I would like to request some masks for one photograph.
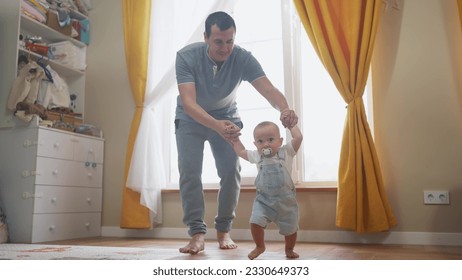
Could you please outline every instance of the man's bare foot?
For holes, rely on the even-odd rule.
[[[299,254],[297,253],[292,249],[286,249],[285,251],[287,259],[288,258],[299,258]]]
[[[264,247],[256,247],[255,249],[248,254],[248,258],[251,260],[255,259],[256,258],[266,250],[266,248]]]
[[[205,242],[205,234],[203,233],[198,233],[194,235],[193,235],[189,243],[185,246],[178,250],[182,253],[188,253],[192,255],[196,254],[204,250]]]
[[[217,237],[220,249],[233,249],[237,248],[237,246],[231,238],[229,232],[218,232],[217,230]]]

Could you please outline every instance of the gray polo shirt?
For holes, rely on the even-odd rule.
[[[235,45],[232,53],[224,63],[219,71],[216,70],[217,66],[207,53],[208,45],[204,42],[190,44],[177,52],[176,61],[176,76],[178,84],[193,83],[196,88],[196,102],[207,112],[213,117],[217,119],[228,119],[234,121],[240,120],[236,104],[236,91],[242,80],[251,82],[266,75],[261,66],[251,53],[240,47]],[[184,112],[180,96],[177,97],[176,119],[190,121],[194,120]]]

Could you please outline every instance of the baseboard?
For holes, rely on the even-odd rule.
[[[411,245],[428,245],[451,246],[462,246],[462,233],[415,232],[390,232],[367,234],[358,234],[354,232],[338,230],[339,231],[326,231],[307,230],[298,232],[298,242],[329,243],[350,243],[373,244],[388,244]],[[148,230],[122,229],[118,227],[102,227],[102,236],[109,237],[125,237],[148,238],[164,238],[185,239],[189,238],[186,228],[160,228]],[[232,236],[234,240],[252,240],[250,230],[242,229],[232,229]],[[283,237],[278,232],[278,230],[265,230],[265,239],[269,241],[283,241]],[[215,237],[211,230],[208,234],[211,239]]]

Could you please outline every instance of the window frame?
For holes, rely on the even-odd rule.
[[[291,1],[280,0],[281,10],[282,33],[283,65],[284,69],[283,72],[284,86],[283,91],[290,107],[293,108],[299,117],[299,125],[303,132],[303,121],[302,98],[301,94],[295,94],[302,91],[302,67],[300,62],[302,57],[301,50],[301,37],[304,33],[302,24]],[[304,155],[303,151],[304,149],[302,144],[293,163],[292,176],[294,182],[298,188],[323,189],[335,189],[339,186],[337,181],[303,181],[305,166]],[[371,74],[369,77],[364,96],[367,116],[373,116],[372,111],[372,97]],[[256,177],[241,177],[241,187],[247,189],[255,188],[254,183]],[[169,171],[170,182],[166,189],[179,189],[178,183],[172,180],[172,175]],[[203,189],[215,189],[219,187],[219,182],[212,183],[203,183]],[[285,134],[286,139],[290,139],[290,134]],[[373,131],[373,124],[369,123],[372,133]],[[174,149],[174,145],[169,146]]]

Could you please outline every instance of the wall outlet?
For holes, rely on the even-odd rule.
[[[449,201],[449,192],[447,191],[424,191],[424,204],[450,204]]]

